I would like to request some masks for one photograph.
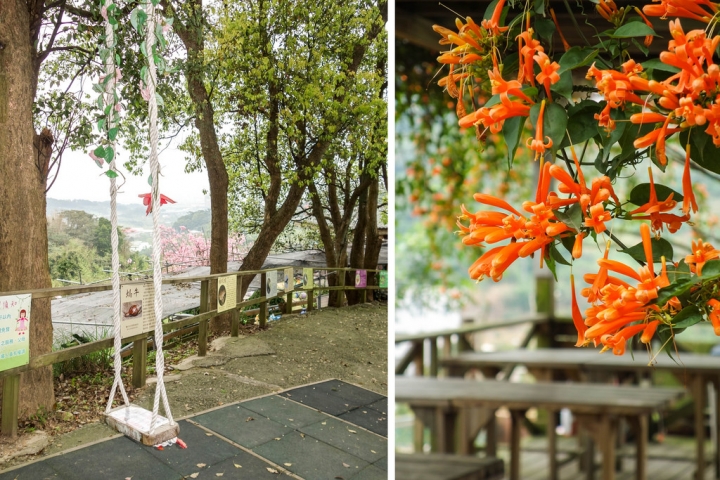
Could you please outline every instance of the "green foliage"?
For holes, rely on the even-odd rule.
[[[173,224],[173,229],[180,230],[182,226],[189,230],[210,232],[211,222],[211,214],[210,210],[200,210],[198,211],[190,212],[178,218]]]

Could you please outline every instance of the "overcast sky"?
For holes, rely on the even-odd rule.
[[[58,178],[48,193],[49,198],[68,200],[80,199],[96,201],[109,201],[109,179],[86,153],[66,151],[64,155]],[[160,154],[161,173],[160,184],[161,193],[186,206],[204,207],[206,197],[202,192],[209,189],[206,172],[185,173],[185,154],[173,148],[168,148]],[[118,203],[128,203],[143,202],[137,195],[150,192],[150,187],[147,182],[149,167],[146,164],[143,177],[125,174],[127,180],[118,194]],[[127,154],[120,149],[118,158],[120,162],[127,158]]]

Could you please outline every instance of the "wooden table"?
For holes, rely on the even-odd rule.
[[[634,359],[629,352],[622,356],[616,356],[609,353],[599,354],[596,349],[581,348],[579,349],[558,349],[516,350],[490,353],[468,352],[442,360],[441,365],[447,368],[451,376],[460,376],[470,369],[479,369],[487,377],[493,378],[501,369],[518,364],[525,365],[531,373],[544,380],[551,379],[553,372],[563,371],[570,379],[586,380],[593,374],[602,373],[625,374],[648,374],[653,369],[671,372],[685,385],[692,395],[694,403],[694,421],[696,440],[696,479],[704,479],[706,463],[704,445],[705,441],[704,414],[706,406],[706,388],[709,384],[715,390],[716,405],[715,424],[716,431],[720,432],[720,357],[685,353],[674,355],[675,362],[664,353],[658,354],[652,367],[648,367],[649,359],[645,352],[634,352]],[[716,478],[720,478],[720,447],[716,442],[713,460]]]
[[[510,480],[520,479],[520,429],[522,417],[529,408],[543,408],[554,413],[563,408],[570,408],[583,426],[593,435],[603,455],[603,480],[613,480],[615,473],[615,441],[618,419],[625,416],[638,431],[636,437],[637,479],[646,480],[646,470],[648,416],[653,412],[666,409],[672,401],[682,396],[684,390],[675,388],[642,388],[631,386],[620,386],[585,384],[540,383],[530,384],[485,380],[477,380],[395,377],[395,401],[408,403],[425,425],[432,429],[443,445],[448,445],[456,434],[461,438],[468,438],[467,432],[462,431],[468,423],[466,416],[475,406],[493,410],[504,406],[511,411],[510,468]],[[554,428],[547,428],[551,480],[557,478],[556,441]],[[447,421],[452,415],[456,418],[455,422]],[[494,456],[494,445],[489,453]],[[461,442],[460,452],[465,448]]]
[[[504,464],[502,460],[494,457],[478,458],[478,457],[436,453],[424,454],[403,454],[397,453],[395,457],[395,480],[501,480],[504,475]]]

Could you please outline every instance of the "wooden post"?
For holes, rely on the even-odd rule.
[[[536,290],[535,294],[536,304],[536,309],[538,314],[546,314],[549,318],[549,322],[537,326],[538,348],[553,348],[553,326],[552,328],[554,313],[554,288],[555,282],[553,276],[542,276],[538,275],[536,278]]]
[[[520,441],[522,420],[525,412],[518,410],[511,410],[511,424],[510,447],[510,472],[509,476],[510,480],[520,480]]]
[[[231,311],[231,336],[234,337],[238,337],[239,335],[239,312],[236,308]]]
[[[134,341],[133,346],[133,352],[132,354],[133,358],[132,385],[136,388],[144,387],[146,383],[147,349],[147,337],[138,340]]]
[[[345,287],[345,281],[346,281],[345,277],[346,273],[345,270],[337,270],[336,273],[338,276],[338,286]],[[346,289],[339,290],[340,298],[340,306],[344,306],[346,303]]]
[[[308,312],[314,309],[314,289],[311,289],[307,291],[307,310]]]
[[[293,310],[293,294],[294,292],[292,290],[287,292],[286,297],[286,314],[292,314]]]
[[[437,338],[430,338],[430,360],[429,375],[432,377],[438,377],[438,353]]]
[[[696,465],[695,480],[703,480],[705,477],[705,426],[704,418],[705,414],[705,383],[702,375],[696,374],[690,379],[691,390],[694,402],[694,424],[696,444]]]
[[[265,292],[266,278],[266,273],[261,273],[261,290],[262,294],[261,296],[265,298],[259,307],[259,324],[260,328],[265,328],[267,324],[267,299],[264,293]]]
[[[3,436],[8,436],[13,439],[17,436],[18,426],[19,396],[20,374],[4,377],[2,404],[2,417],[1,432]]]
[[[198,356],[205,356],[207,353],[207,334],[208,320],[204,320],[199,323],[198,338]],[[204,313],[209,311],[209,287],[210,283],[208,279],[201,282],[200,305],[200,313]]]
[[[414,349],[415,354],[413,360],[415,367],[415,376],[424,376],[424,340],[418,340],[414,342]]]
[[[557,447],[555,418],[557,412],[553,410],[548,410],[547,415],[548,419],[546,428],[548,445],[549,467],[549,480],[558,480]]]

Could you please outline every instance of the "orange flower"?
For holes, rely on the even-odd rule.
[[[548,9],[550,10],[551,17],[555,25],[557,31],[563,44],[564,49],[566,52],[570,49],[570,45],[569,44],[566,40],[561,30],[560,26],[558,22],[553,8]]]
[[[613,218],[610,212],[604,210],[604,206],[600,203],[590,206],[590,217],[586,217],[584,222],[584,226],[594,228],[597,235],[603,232],[607,229],[605,222]]]
[[[576,235],[572,251],[572,257],[576,259],[579,259],[582,255],[582,244],[585,234],[581,232]]]
[[[535,160],[545,154],[545,150],[552,147],[553,143],[550,137],[545,137],[548,141],[543,144],[543,126],[545,103],[545,99],[541,103],[539,114],[537,121],[535,139],[528,138],[526,145],[532,150],[536,152],[535,156]]]
[[[709,319],[713,327],[714,333],[718,336],[720,336],[720,302],[716,299],[709,299],[708,304],[711,310],[708,314]]]
[[[574,275],[571,274],[571,296],[572,314],[573,322],[577,331],[578,335],[577,341],[575,345],[577,347],[583,346],[585,343],[585,333],[587,329],[583,321],[582,315],[579,309],[576,296],[574,279]]]
[[[655,320],[648,323],[643,331],[640,341],[643,343],[648,344],[650,343],[654,335],[659,324],[659,320]]]
[[[636,7],[634,7],[635,12],[639,14],[648,27],[653,28],[652,24],[642,12]],[[645,47],[649,47],[652,43],[653,39],[653,35],[647,35],[644,40]]]
[[[682,182],[683,188],[683,212],[686,216],[692,207],[693,214],[698,211],[698,206],[695,197],[690,175],[690,144],[686,144],[686,154],[684,170]]]
[[[501,33],[506,31],[510,28],[508,26],[502,27],[499,26],[500,19],[505,2],[505,0],[500,0],[497,4],[490,19],[488,20],[483,20],[481,24],[483,28],[491,32],[493,36],[497,36]]]
[[[697,242],[693,241],[691,243],[692,247],[691,249],[692,253],[685,257],[685,263],[689,265],[691,271],[699,276],[702,276],[702,268],[707,261],[720,257],[720,251],[716,250],[711,244],[703,242],[701,238]]]
[[[544,85],[544,86],[548,99],[552,98],[550,89],[551,85],[557,83],[560,79],[560,75],[556,72],[560,69],[560,65],[556,62],[552,62],[548,56],[543,52],[538,52],[533,58],[540,68],[540,72],[536,76],[538,82]]]

